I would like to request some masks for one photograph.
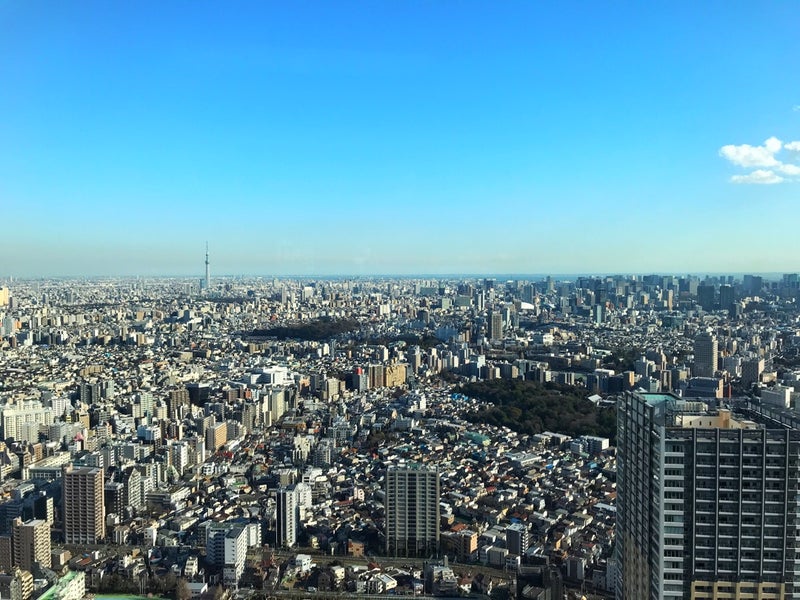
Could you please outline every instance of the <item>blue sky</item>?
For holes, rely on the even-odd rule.
[[[201,274],[205,240],[211,245],[212,271],[221,274],[285,274],[798,271],[800,205],[800,76],[799,4],[792,2],[547,3],[527,2],[41,2],[22,0],[0,4],[0,276]]]

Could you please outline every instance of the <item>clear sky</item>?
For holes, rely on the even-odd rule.
[[[800,2],[416,2],[411,0],[346,2],[0,1],[0,276],[171,274],[202,276],[205,241],[210,243],[213,274],[252,274],[728,272],[800,271]]]

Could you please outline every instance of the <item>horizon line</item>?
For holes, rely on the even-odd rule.
[[[588,271],[537,273],[510,272],[418,273],[344,273],[338,274],[306,273],[271,274],[241,273],[237,274],[225,273],[214,276],[210,279],[341,279],[367,279],[376,278],[399,279],[462,278],[466,279],[487,278],[525,279],[555,277],[565,278],[580,277],[680,276],[779,276],[797,273],[790,271],[705,271]],[[204,274],[162,274],[136,274],[104,275],[98,274],[72,275],[62,274],[17,276],[13,275],[0,276],[0,281],[70,280],[97,280],[120,279],[125,280],[148,279],[204,280]]]

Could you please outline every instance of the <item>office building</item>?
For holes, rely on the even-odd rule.
[[[440,528],[440,483],[438,471],[413,463],[409,463],[389,467],[386,474],[385,495],[386,521],[386,543],[388,556],[431,556],[438,552]]]
[[[708,331],[704,331],[697,335],[694,342],[694,360],[693,375],[696,377],[714,377],[717,368],[718,360],[718,343],[716,337]]]
[[[24,570],[35,573],[37,567],[50,568],[51,564],[51,548],[50,527],[47,521],[38,519],[25,522],[18,518],[12,523],[13,553],[15,565]]]
[[[697,293],[698,304],[706,311],[713,311],[715,307],[715,288],[713,284],[709,283],[703,283],[698,286]]]
[[[210,386],[205,383],[190,383],[185,386],[189,396],[190,403],[196,406],[202,406],[206,404],[210,398],[211,390]]]
[[[64,529],[64,540],[70,544],[97,544],[105,538],[104,479],[103,469],[91,467],[76,467],[69,465],[64,469],[63,484],[63,502],[62,506]]]
[[[749,404],[738,406],[735,413],[728,409],[708,410],[703,402],[688,402],[670,394],[627,393],[618,403],[617,505],[616,558],[617,567],[616,594],[617,599],[720,599],[725,598],[776,599],[795,598],[800,591],[800,563],[796,556],[797,527],[800,508],[797,499],[800,453],[800,420],[786,412],[782,423]]]
[[[731,315],[735,314],[735,295],[733,286],[728,284],[722,284],[719,289],[719,299],[720,309],[728,311]]]

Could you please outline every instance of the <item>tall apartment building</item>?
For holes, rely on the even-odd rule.
[[[22,440],[23,426],[29,423],[41,425],[49,425],[53,423],[53,413],[48,407],[44,407],[39,400],[29,400],[0,406],[0,422],[2,439],[9,439]],[[24,440],[34,443],[38,442],[38,429],[36,431],[37,435],[31,439]]]
[[[489,316],[488,329],[488,337],[492,340],[497,340],[502,338],[503,330],[503,322],[501,313],[496,311],[491,311]]]
[[[759,381],[765,367],[765,359],[756,357],[755,358],[751,358],[742,362],[741,369],[742,372],[741,379],[743,385],[748,386],[755,382]]]
[[[696,377],[714,377],[716,371],[718,367],[718,343],[716,337],[711,333],[706,331],[698,334],[694,341],[694,366],[691,373]]]
[[[800,562],[796,553],[800,508],[797,498],[800,473],[800,418],[790,413],[758,412],[756,405],[742,404],[735,414],[728,409],[708,410],[703,402],[686,402],[674,395],[628,392],[618,403],[617,506],[616,559],[618,567],[615,596],[619,599],[720,599],[724,598],[785,599],[800,597]]]
[[[276,543],[278,547],[286,547],[290,548],[296,545],[297,541],[297,531],[299,519],[299,500],[295,485],[286,487],[282,487],[278,490],[277,495],[276,526]]]
[[[183,387],[169,391],[167,399],[167,405],[170,418],[173,418],[178,415],[180,410],[188,408],[190,404],[189,390]]]
[[[91,467],[75,467],[70,465],[65,468],[62,486],[63,502],[62,506],[65,542],[72,544],[95,544],[105,538],[104,479],[103,469]]]
[[[12,524],[13,554],[15,564],[24,570],[34,573],[36,565],[45,568],[51,568],[51,549],[50,526],[47,521],[38,519],[23,522],[21,518],[16,518]]]
[[[399,363],[395,364],[387,365],[384,368],[385,384],[386,387],[396,387],[404,385],[407,380],[407,364],[403,363]]]
[[[227,424],[223,422],[212,425],[205,430],[206,450],[212,453],[215,452],[224,446],[227,441]]]
[[[206,556],[209,563],[222,568],[223,582],[226,586],[236,586],[244,571],[247,548],[261,544],[261,531],[258,523],[225,523],[209,522],[204,525],[205,533]]]
[[[430,556],[438,552],[440,528],[440,481],[438,471],[413,463],[389,467],[386,474],[385,495],[386,523],[386,548],[388,556]]]

